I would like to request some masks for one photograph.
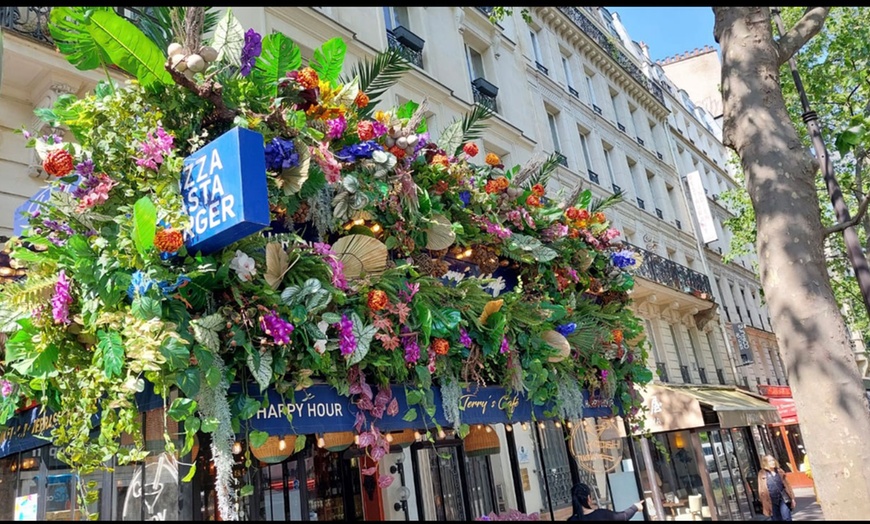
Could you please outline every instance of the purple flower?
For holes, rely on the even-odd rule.
[[[79,175],[83,177],[88,177],[94,173],[94,162],[90,159],[86,159],[80,163],[75,166],[75,172]]]
[[[571,323],[563,324],[556,326],[555,330],[565,337],[569,336],[575,332],[577,327],[576,323]]]
[[[601,377],[602,381],[606,381],[607,380],[608,372],[607,370],[601,370]]]
[[[338,324],[338,328],[340,333],[339,342],[340,351],[342,356],[347,356],[351,354],[356,350],[357,342],[353,332],[353,323],[347,314],[343,314],[339,323]]]
[[[290,343],[290,335],[294,330],[294,326],[289,322],[280,317],[275,310],[273,310],[261,318],[260,322],[260,326],[266,334],[271,335],[276,344],[286,344]]]
[[[378,150],[382,151],[383,147],[373,140],[370,140],[346,146],[334,154],[337,158],[343,161],[353,161],[365,158],[366,159],[370,159],[374,151]]]
[[[286,139],[279,137],[275,137],[266,145],[265,150],[266,165],[268,170],[280,172],[284,169],[289,169],[299,165],[299,155],[292,139]]]
[[[5,398],[9,396],[13,392],[14,388],[13,384],[7,380],[3,379],[0,383],[0,394]]]
[[[466,190],[464,190],[459,192],[459,198],[462,202],[463,203],[463,207],[468,207],[471,201],[471,195],[470,191]]]
[[[376,120],[372,122],[372,128],[375,139],[387,133],[388,129],[386,125]]]
[[[417,334],[412,335],[407,335],[402,337],[402,342],[405,353],[404,358],[407,363],[415,363],[419,360],[420,354],[420,348],[417,341]],[[409,331],[407,327],[403,327],[402,331],[407,333]]]
[[[58,280],[55,287],[55,292],[51,300],[53,318],[55,322],[67,324],[70,324],[69,313],[69,307],[72,303],[72,298],[70,292],[70,283],[65,273],[65,270],[61,269],[58,276]]]
[[[507,353],[510,349],[507,337],[503,335],[503,339],[501,343],[500,349],[500,353]]]
[[[328,138],[333,139],[337,139],[341,137],[347,128],[347,124],[346,120],[344,116],[339,116],[338,118],[327,120],[327,127],[328,129],[326,134]]]
[[[632,266],[636,264],[636,259],[634,256],[634,252],[628,249],[612,253],[611,253],[610,257],[613,264],[618,268],[623,269],[627,267]]]
[[[258,58],[262,51],[262,37],[252,28],[245,33],[245,40],[241,55],[241,63],[240,72],[243,77],[247,77],[250,73],[255,64],[257,56]]]
[[[460,327],[460,343],[464,345],[465,347],[470,348],[472,344],[472,340],[465,329]]]
[[[173,146],[173,137],[165,132],[161,126],[157,126],[156,135],[150,131],[145,140],[140,145],[141,150],[144,155],[143,159],[138,157],[136,162],[138,166],[148,168],[156,171],[160,165],[164,160],[164,156],[170,152]]]

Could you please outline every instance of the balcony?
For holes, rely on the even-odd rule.
[[[680,366],[681,377],[683,381],[683,383],[687,384],[691,384],[693,382],[692,381],[688,366],[684,365]]]
[[[568,86],[568,90],[570,94],[577,98],[579,98],[579,92],[574,88],[570,86]]]
[[[616,63],[631,77],[650,92],[661,104],[665,105],[663,93],[661,87],[655,82],[646,77],[640,68],[632,62],[630,58],[611,42],[611,38],[602,31],[584,14],[577,7],[565,6],[559,6],[558,10],[566,16],[584,33],[590,38],[609,55],[613,58]]]
[[[622,192],[622,188],[616,184],[612,184],[612,189],[615,195],[616,194]]]
[[[662,153],[656,151],[656,155],[658,159],[664,161]]]
[[[723,369],[719,368],[716,369],[717,378],[719,382],[720,385],[725,385],[726,383]]]
[[[599,184],[599,175],[592,171],[593,170],[588,170],[588,174],[590,181],[595,182],[593,183]]]
[[[705,368],[699,366],[698,371],[698,372],[701,384],[707,384],[709,383],[707,377]]]
[[[488,7],[476,6],[476,10],[477,9],[487,17],[487,18],[491,16],[493,11],[493,7]]]
[[[599,115],[602,115],[602,109],[598,106],[594,104],[592,104],[592,107],[595,113]]]
[[[548,69],[547,67],[537,61],[535,61],[536,68],[542,73],[548,76],[549,76]]]
[[[397,26],[396,28],[387,31],[388,47],[399,52],[399,54],[409,62],[422,69],[423,68],[422,51],[424,41],[402,26]]]
[[[641,209],[645,209],[645,204],[644,200],[639,197],[636,198],[638,206]]]
[[[682,225],[680,220],[676,219],[675,220],[675,224],[677,228],[677,229],[682,230]]]
[[[659,219],[663,219],[663,212],[660,208],[656,208],[655,211],[656,215]]]
[[[564,167],[568,167],[567,157],[563,154],[557,151],[554,154],[558,163]]]
[[[631,244],[627,244],[632,249],[643,255],[643,262],[637,272],[638,276],[708,301],[713,302],[711,287],[708,277],[687,267]]]
[[[488,81],[481,77],[474,80],[471,84],[474,102],[488,108],[494,112],[497,112],[497,102],[496,98],[498,93],[498,88]]]
[[[636,140],[639,145],[644,146],[644,140],[642,138],[638,137],[636,137]]]
[[[669,382],[666,364],[663,362],[656,362],[656,370],[662,382]]]
[[[617,126],[620,131],[625,132],[626,132],[626,127],[622,124],[618,122],[617,121]]]

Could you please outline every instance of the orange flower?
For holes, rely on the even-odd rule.
[[[526,201],[526,205],[530,207],[539,207],[541,204],[538,196],[537,196],[533,194],[527,197]]]
[[[431,343],[431,347],[437,355],[446,355],[449,351],[450,347],[450,343],[446,339],[440,338],[434,338]]]
[[[183,235],[180,230],[173,228],[164,228],[156,233],[154,239],[154,246],[162,253],[175,253],[183,246]]]
[[[437,154],[432,157],[430,165],[441,165],[445,167],[449,167],[449,163],[448,159],[445,155]]]
[[[624,337],[623,333],[621,329],[614,329],[612,332],[613,340],[616,344],[620,344],[624,341]]]
[[[369,104],[370,100],[367,94],[361,91],[360,91],[355,98],[354,102],[359,109],[365,108]]]
[[[490,180],[486,183],[485,188],[485,192],[489,194],[491,194],[499,192],[499,190],[498,183],[494,180]]]
[[[505,177],[500,177],[496,179],[496,180],[499,190],[505,190],[509,187],[510,183],[508,179]]]
[[[602,223],[606,221],[606,220],[605,216],[603,212],[595,212],[593,216],[593,221],[595,222]]]
[[[580,220],[578,221],[577,221],[576,225],[578,228],[582,228],[584,229],[588,227],[588,223],[587,220]]]
[[[569,238],[578,238],[579,236],[579,230],[575,228],[570,228],[569,231]]]
[[[384,291],[375,289],[369,292],[367,298],[367,305],[371,311],[375,312],[385,309],[389,304],[389,300],[387,295]]]
[[[319,87],[319,78],[317,72],[313,69],[309,67],[306,67],[298,71],[297,81],[305,88],[308,89],[314,89]]]
[[[389,150],[389,152],[393,154],[399,160],[400,160],[405,157],[406,153],[407,152],[403,149],[398,147],[399,146],[393,145]]]
[[[468,142],[463,146],[463,150],[467,156],[472,157],[476,156],[478,154],[479,150],[478,146],[473,142]]]
[[[494,167],[500,165],[501,163],[500,159],[497,154],[492,153],[488,153],[485,158],[485,162],[486,164]]]
[[[48,152],[43,162],[43,169],[50,175],[57,177],[62,177],[72,172],[74,168],[72,155],[66,149],[58,148]]]
[[[566,210],[565,214],[569,220],[577,220],[579,219],[580,211],[575,207],[571,206],[566,209]]]
[[[434,187],[434,192],[436,195],[440,195],[444,193],[449,189],[449,183],[445,180],[439,180]]]
[[[583,221],[588,220],[590,215],[589,214],[588,210],[584,209],[582,209],[581,211],[580,209],[577,219]]]
[[[545,192],[545,188],[542,184],[538,183],[539,184],[535,184],[532,188],[532,193],[537,196],[540,197],[544,196]]]

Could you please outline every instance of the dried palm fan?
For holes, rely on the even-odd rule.
[[[439,251],[447,249],[454,243],[456,236],[452,229],[452,225],[449,219],[445,216],[440,214],[432,216],[432,221],[426,230],[427,236],[427,241],[426,248],[433,251]]]
[[[356,278],[363,274],[377,276],[385,270],[388,256],[388,251],[384,243],[372,237],[358,234],[351,234],[340,238],[332,245],[332,249],[343,264],[344,273],[346,278]]]
[[[559,354],[548,356],[548,362],[559,362],[570,356],[571,347],[567,339],[560,333],[554,330],[547,330],[540,334],[545,343],[553,348],[558,350]]]
[[[292,168],[283,170],[278,177],[280,185],[284,191],[285,195],[291,195],[299,192],[304,184],[309,179],[309,171],[311,156],[306,146],[302,145],[297,141],[296,151],[299,155],[299,161],[298,165]]]

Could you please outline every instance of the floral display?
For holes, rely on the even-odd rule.
[[[554,157],[507,169],[495,153],[482,154],[477,144],[491,111],[478,105],[434,139],[427,130],[425,102],[382,108],[379,99],[410,65],[390,49],[355,65],[347,76],[342,75],[346,45],[338,38],[324,43],[304,68],[298,47],[281,32],[262,36],[243,28],[228,9],[211,42],[189,7],[185,32],[168,45],[103,8],[54,8],[51,29],[60,49],[77,67],[88,68],[80,59],[88,24],[99,22],[130,46],[106,48],[106,56],[136,78],[124,85],[102,82],[84,99],[66,95],[39,115],[71,130],[65,139],[30,137],[55,188],[77,183],[75,192],[55,191],[21,237],[12,239],[13,256],[27,271],[27,278],[0,288],[0,327],[7,335],[0,416],[8,417],[29,398],[57,411],[59,429],[52,434],[61,459],[87,474],[115,455],[121,463],[145,456],[134,396],[149,383],[166,399],[169,417],[183,423],[183,435],[167,435],[167,451],[189,452],[196,432],[211,433],[223,519],[233,518],[233,499],[247,490],[232,484],[232,435],[256,445],[267,437],[246,424],[262,405],[257,393],[273,388],[290,399],[317,380],[330,384],[356,404],[359,444],[376,462],[390,448],[377,422],[399,410],[390,385],[404,387],[411,410],[404,419],[439,432],[429,391],[435,385],[499,385],[547,408],[554,418],[581,418],[583,388],[617,400],[630,418],[640,408],[634,385],[650,381],[640,322],[628,308],[634,271],[643,261],[622,247],[604,212],[613,200],[599,200],[581,188],[567,194],[547,194],[547,180],[559,163]],[[184,241],[193,223],[186,210],[180,182],[184,159],[236,126],[262,134],[271,226],[214,252],[191,252]],[[460,436],[468,432],[457,406],[445,406]],[[133,448],[119,446],[124,433],[133,437]],[[254,384],[236,391],[229,384]]]

